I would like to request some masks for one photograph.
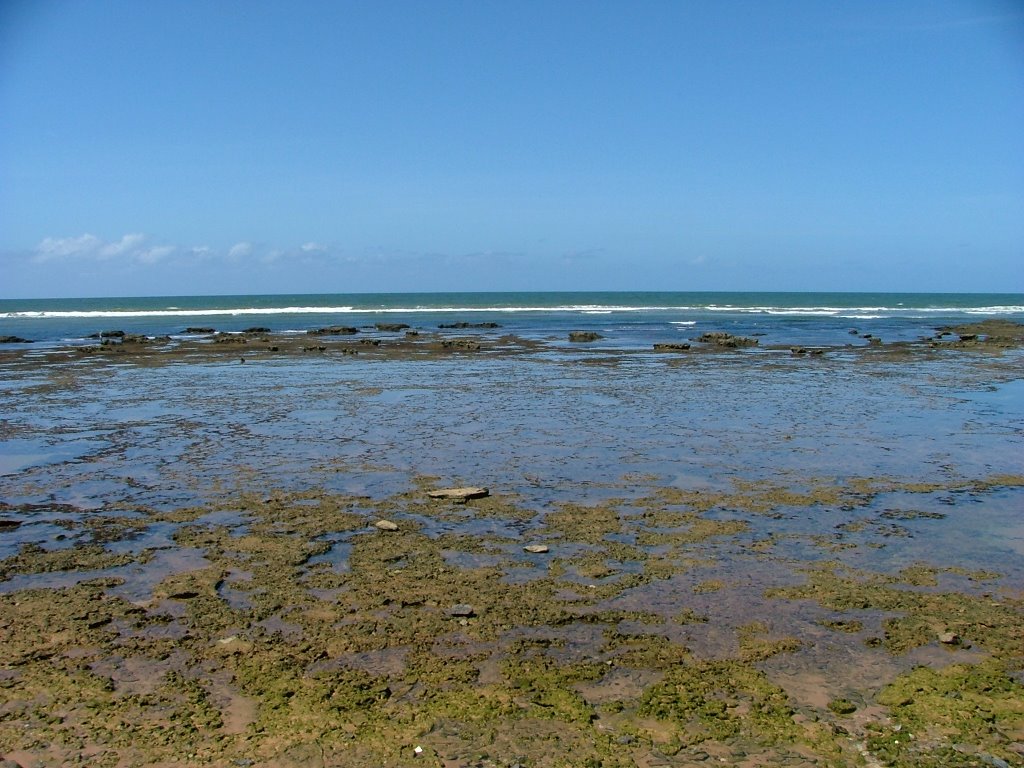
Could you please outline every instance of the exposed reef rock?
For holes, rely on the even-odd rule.
[[[653,346],[654,351],[661,352],[679,352],[688,351],[692,346],[688,343],[655,343]]]
[[[741,348],[757,346],[760,340],[751,337],[735,336],[726,332],[709,332],[703,334],[695,340],[701,343],[708,344],[728,348]]]
[[[353,335],[358,333],[358,329],[350,326],[329,326],[316,329],[311,329],[307,331],[307,335]]]

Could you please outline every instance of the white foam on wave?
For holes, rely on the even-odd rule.
[[[28,318],[35,319],[58,318],[109,318],[221,316],[289,314],[335,313],[352,311],[352,307],[299,307],[265,308],[246,307],[236,308],[183,309],[177,308],[157,309],[111,310],[66,310],[10,312],[0,316],[6,318]]]
[[[866,319],[940,314],[999,315],[1024,314],[1024,305],[1000,305],[977,307],[867,307],[802,307],[711,305],[697,306],[587,305],[531,306],[416,306],[394,307],[314,306],[206,308],[185,309],[178,307],[155,309],[89,310],[29,310],[0,313],[1,319],[89,319],[112,318],[250,316],[268,315],[345,314],[486,313],[494,314],[561,313],[602,314],[640,312],[705,312],[776,315],[781,316],[834,316]]]
[[[185,309],[177,308],[109,310],[47,310],[0,313],[0,318],[9,319],[27,318],[40,319],[159,317],[185,317],[296,314],[373,314],[444,313],[516,313],[539,312],[575,312],[599,314],[683,309],[674,307],[575,305],[564,305],[551,307],[538,306],[434,307],[424,306],[402,307],[355,307],[349,306],[307,307],[303,306],[281,307],[256,307]]]
[[[761,314],[785,316],[837,316],[847,318],[879,319],[889,317],[911,317],[936,314],[954,315],[959,314],[994,315],[1009,314],[1024,314],[1024,306],[1000,305],[977,307],[909,307],[902,305],[891,307],[880,306],[862,307],[793,307],[708,305],[702,309],[713,312],[732,312],[744,314]]]
[[[1024,313],[1024,306],[992,306],[994,307],[968,308],[961,310],[969,314],[1015,314]]]

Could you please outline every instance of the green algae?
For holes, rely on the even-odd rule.
[[[954,664],[941,669],[917,667],[901,675],[877,694],[876,701],[889,709],[899,731],[889,730],[873,734],[868,740],[868,749],[893,766],[982,765],[981,755],[994,756],[1004,761],[1016,761],[1021,756],[1010,748],[1012,744],[1024,741],[1024,685],[1009,675],[1003,662],[991,659],[975,665]]]
[[[790,653],[799,649],[802,644],[797,638],[787,636],[783,637],[773,637],[770,628],[763,622],[753,622],[736,628],[739,647],[739,658],[744,661],[751,662],[762,661],[780,653]]]
[[[862,621],[854,619],[836,619],[834,620],[823,620],[819,623],[823,626],[836,631],[848,633],[858,633],[862,631],[864,626]]]
[[[745,664],[733,661],[708,661],[689,665],[676,665],[669,670],[664,680],[651,687],[642,697],[638,714],[669,721],[677,726],[677,736],[682,744],[694,744],[709,740],[728,741],[744,737],[764,746],[792,742],[800,735],[792,717],[794,712],[784,691],[770,682],[765,674]]]
[[[129,564],[136,561],[140,556],[129,553],[114,553],[95,543],[60,549],[48,550],[30,542],[22,545],[18,553],[0,561],[0,579],[8,579],[15,575],[59,572],[104,570]]]
[[[163,515],[177,520],[176,542],[201,550],[208,565],[169,575],[154,588],[152,599],[138,606],[108,594],[115,581],[0,596],[0,625],[13,650],[0,673],[0,752],[27,748],[65,763],[89,745],[102,747],[96,763],[157,764],[188,754],[190,764],[228,766],[236,761],[288,765],[320,760],[333,765],[429,765],[492,764],[636,766],[670,755],[711,754],[737,763],[746,755],[770,765],[803,753],[826,765],[858,764],[852,739],[831,728],[827,706],[806,718],[763,667],[770,658],[799,652],[806,641],[760,622],[724,625],[713,607],[725,580],[707,577],[690,594],[691,581],[672,579],[699,564],[714,567],[701,548],[708,542],[738,542],[749,529],[744,521],[703,518],[724,508],[721,495],[671,493],[602,505],[561,505],[539,516],[506,498],[477,500],[460,508],[427,500],[417,491],[379,500],[331,494],[245,494],[216,507]],[[979,583],[996,575],[919,563],[888,577],[827,565],[805,570],[805,583],[768,591],[771,599],[810,600],[842,614],[823,623],[838,631],[861,631],[857,610],[884,611],[885,645],[896,654],[935,641],[938,632],[952,631],[999,659],[1019,655],[1021,604],[1010,599],[934,590],[946,574]],[[432,519],[461,520],[485,510],[534,527],[530,534],[566,551],[532,562],[529,581],[509,580],[510,569],[522,563],[518,538],[430,532]],[[648,585],[663,585],[702,603],[700,612],[677,602],[653,611],[625,602]],[[745,507],[770,515],[769,495],[788,504],[854,498],[853,484],[838,492],[779,495],[741,488],[756,499]],[[706,629],[723,632],[725,658],[700,658],[686,647],[681,634]],[[919,731],[928,724],[928,708],[912,709],[918,699],[880,693],[878,701]],[[341,540],[348,549],[343,571],[311,560]],[[1017,718],[994,693],[999,729],[1017,728]],[[238,513],[238,525],[203,522],[214,511]],[[863,741],[883,757],[883,733],[870,732]],[[398,521],[399,531],[379,531],[370,525],[380,517]],[[944,732],[930,753],[939,754],[956,735]],[[470,614],[450,612],[457,603],[472,606]],[[987,745],[984,754],[1009,755]]]
[[[828,702],[828,709],[836,714],[843,715],[851,714],[857,710],[857,706],[851,700],[844,698],[836,698]]]
[[[951,632],[1002,658],[1024,657],[1024,639],[1019,631],[1024,621],[1024,601],[1008,599],[995,601],[991,596],[948,592],[923,592],[903,588],[899,578],[857,572],[832,564],[822,564],[805,570],[808,579],[804,585],[767,590],[766,597],[792,599],[813,599],[826,608],[837,611],[872,610],[896,613],[884,621],[885,633],[882,644],[893,653],[900,653],[935,641],[941,633]],[[904,574],[912,582],[931,579],[933,573],[928,569],[915,568]]]
[[[695,583],[691,590],[696,594],[703,594],[717,592],[721,590],[725,587],[725,582],[719,579],[710,579]]]

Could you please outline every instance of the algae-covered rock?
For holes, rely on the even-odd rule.
[[[828,702],[828,709],[837,714],[844,715],[851,714],[857,710],[857,706],[851,700],[844,698],[836,698]]]

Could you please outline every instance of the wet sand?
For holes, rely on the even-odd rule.
[[[1015,765],[1024,760],[1024,422],[1019,337],[961,332],[916,343],[803,350],[701,346],[670,352],[619,350],[461,329],[457,334],[249,335],[243,340],[96,344],[90,349],[2,350],[0,440],[0,753],[22,765],[629,766]],[[428,497],[433,488],[486,485],[490,495],[462,502]]]

